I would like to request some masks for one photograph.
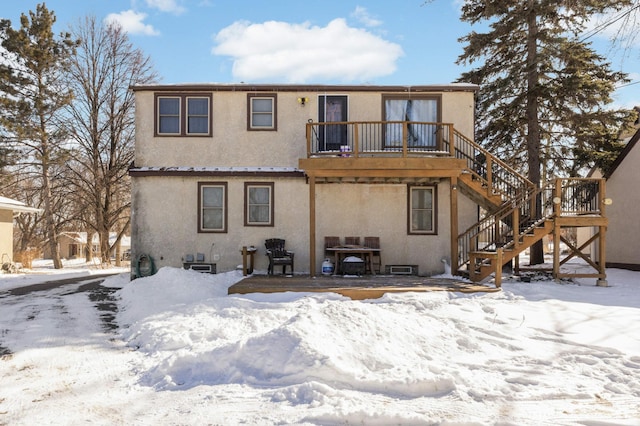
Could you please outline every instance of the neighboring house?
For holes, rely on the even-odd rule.
[[[0,196],[0,265],[13,262],[13,221],[14,217],[20,214],[27,214],[42,213],[41,209],[29,207],[25,204],[19,201]]]
[[[606,197],[612,200],[611,205],[607,206],[607,215],[609,219],[609,225],[607,233],[607,245],[606,266],[611,267],[640,270],[640,223],[635,215],[640,211],[640,192],[632,189],[640,182],[640,128],[638,128],[605,176],[606,180]]]
[[[59,252],[61,257],[67,259],[84,258],[88,247],[87,240],[87,232],[62,232],[58,237]],[[91,246],[94,256],[99,255],[100,247],[99,234],[93,233],[92,242]],[[120,243],[120,247],[121,253],[130,248],[130,237],[126,236],[122,236]],[[113,245],[117,237],[117,233],[113,232],[109,234],[109,242],[110,246]],[[50,253],[45,246],[44,258],[50,258]]]
[[[504,227],[525,224],[536,187],[473,141],[476,85],[390,86],[212,84],[133,86],[136,99],[136,137],[135,160],[130,170],[132,181],[132,275],[136,276],[135,260],[152,258],[156,267],[181,265],[197,252],[220,271],[234,270],[242,261],[240,251],[243,246],[257,246],[256,269],[267,271],[264,243],[267,238],[285,238],[287,249],[295,251],[295,272],[319,275],[324,257],[324,236],[379,236],[383,265],[415,265],[422,276],[444,272],[443,258],[452,263],[453,271],[468,268],[473,279],[482,279],[536,241],[567,222],[535,223],[535,239],[523,234],[517,238]],[[491,214],[478,223],[479,207]],[[546,187],[545,198],[554,194]],[[511,252],[501,250],[514,246]]]

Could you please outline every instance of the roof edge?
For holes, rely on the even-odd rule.
[[[178,90],[189,91],[222,91],[257,92],[326,92],[348,91],[353,92],[395,92],[412,93],[453,91],[468,92],[475,92],[479,90],[479,86],[475,84],[463,83],[457,83],[426,85],[333,85],[311,84],[258,84],[236,83],[183,83],[177,84],[137,85],[129,86],[132,91],[174,91]]]

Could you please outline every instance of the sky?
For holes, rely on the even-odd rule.
[[[162,268],[154,275],[129,282],[128,273],[117,274],[101,284],[116,291],[107,301],[76,290],[90,282],[92,273],[105,271],[70,260],[63,270],[52,270],[51,261],[35,260],[34,269],[15,274],[0,274],[0,378],[0,423],[10,425],[182,425],[186,424],[255,425],[402,425],[467,426],[492,425],[637,426],[640,413],[640,272],[607,269],[608,288],[596,286],[593,278],[559,282],[537,275],[529,284],[507,276],[500,291],[468,294],[444,291],[396,293],[358,302],[332,293],[291,292],[267,294],[227,295],[228,287],[243,278],[239,270],[212,275],[176,268]],[[83,275],[88,281],[18,296],[2,291],[52,279]],[[588,265],[574,260],[562,266],[576,271]],[[103,309],[115,304],[115,314]]]
[[[133,43],[150,57],[161,78],[161,83],[239,83],[377,84],[420,85],[451,83],[466,69],[455,64],[464,47],[457,40],[475,28],[459,20],[461,0],[354,1],[350,0],[280,0],[271,2],[250,0],[48,0],[45,5],[56,14],[58,32],[91,14],[100,20],[119,22],[129,34]],[[626,54],[612,50],[605,33],[591,38],[599,53],[607,57],[613,70],[629,73],[634,83],[618,90],[615,97],[616,106],[629,107],[640,105],[640,38],[634,49]],[[35,9],[40,0],[2,1],[0,16],[17,25],[20,14]]]

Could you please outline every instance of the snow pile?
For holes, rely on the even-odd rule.
[[[374,424],[473,423],[505,421],[531,425],[544,421],[616,420],[620,424],[637,424],[640,397],[640,296],[636,273],[614,270],[609,279],[611,287],[544,282],[504,284],[503,292],[468,294],[445,292],[390,294],[377,300],[355,301],[333,294],[303,293],[262,294],[226,296],[228,286],[242,278],[239,272],[212,275],[164,267],[154,276],[132,281],[119,292],[122,308],[118,317],[126,344],[144,354],[136,368],[140,384],[158,392],[224,389],[226,397],[260,404],[258,412],[224,410],[225,401],[216,400],[214,409],[226,414],[206,418],[234,423],[256,421],[259,411],[273,422],[323,424]]]

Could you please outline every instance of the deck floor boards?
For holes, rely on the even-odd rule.
[[[479,292],[495,292],[501,290],[493,286],[469,282],[461,279],[451,278],[389,275],[341,276],[324,276],[312,277],[308,275],[262,275],[256,274],[249,276],[228,288],[228,294],[271,293],[286,292],[330,292],[337,293],[355,300],[373,299],[381,297],[386,293],[442,291],[451,291],[468,293]]]

